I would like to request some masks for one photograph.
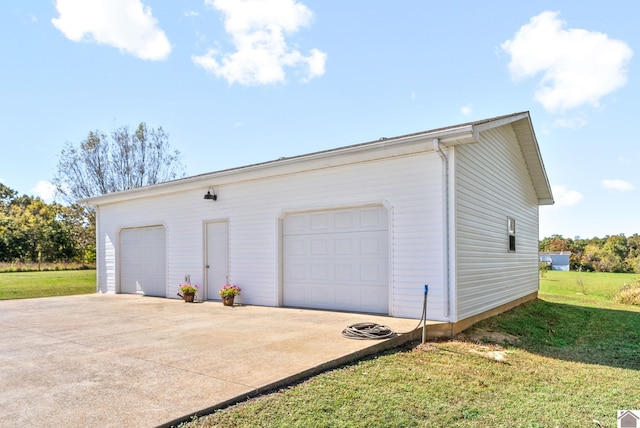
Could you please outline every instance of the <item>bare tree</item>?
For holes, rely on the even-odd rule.
[[[78,199],[155,184],[183,177],[185,169],[180,159],[180,153],[170,148],[167,135],[162,128],[147,128],[146,123],[140,123],[136,130],[132,133],[127,126],[116,129],[109,136],[97,130],[89,133],[86,139],[76,146],[68,141],[60,154],[56,175],[53,180],[60,196],[69,203],[73,203]]]

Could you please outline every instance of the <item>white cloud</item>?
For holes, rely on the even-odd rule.
[[[311,23],[312,12],[304,5],[293,0],[205,0],[205,3],[220,11],[224,17],[224,28],[231,37],[236,52],[222,53],[216,49],[209,49],[204,55],[192,56],[192,61],[214,75],[226,79],[230,84],[237,83],[244,85],[268,84],[286,81],[285,67],[292,68],[306,81],[324,74],[327,54],[315,48],[306,56],[288,45],[285,36],[296,32]]]
[[[76,42],[85,41],[91,41],[117,48],[123,52],[145,60],[159,60],[166,59],[171,51],[171,46],[167,37],[152,14],[151,9],[139,0],[56,0],[56,7],[60,18],[53,18],[51,23],[69,39]]]
[[[55,185],[47,181],[39,180],[36,185],[31,191],[35,196],[38,196],[46,202],[52,202],[54,198],[56,189]]]
[[[631,165],[635,163],[635,159],[631,157],[623,156],[619,156],[618,158],[618,162],[624,165]]]
[[[622,191],[626,191],[633,190],[634,186],[630,183],[626,181],[617,179],[606,179],[601,181],[604,188]]]
[[[471,106],[467,105],[468,106],[463,106],[460,110],[463,115],[467,116],[471,114],[472,114],[473,111]]]
[[[587,104],[597,107],[602,97],[624,86],[627,82],[627,65],[634,54],[628,45],[622,41],[609,38],[607,34],[579,29],[565,29],[566,23],[558,18],[559,12],[546,11],[530,19],[529,23],[521,27],[512,40],[507,40],[501,45],[502,49],[511,55],[509,69],[513,78],[521,79],[542,74],[539,87],[533,98],[551,112],[563,111]]]
[[[553,205],[560,207],[568,207],[577,205],[583,198],[583,196],[580,192],[573,190],[568,189],[565,185],[556,185],[552,187],[552,191],[554,198],[555,204]]]
[[[587,122],[583,115],[579,115],[577,116],[560,118],[554,121],[553,126],[558,128],[578,129],[586,125]]]

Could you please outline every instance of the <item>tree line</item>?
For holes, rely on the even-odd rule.
[[[16,191],[0,183],[0,262],[43,263],[54,263],[52,262],[91,264],[95,262],[95,213],[76,204],[66,206],[56,203],[46,203],[41,198],[27,195],[18,196]]]
[[[640,273],[640,235],[636,234],[627,237],[623,234],[618,235],[608,235],[603,238],[579,239],[565,238],[561,235],[553,235],[539,241],[539,251],[545,252],[549,251],[553,252],[570,251],[570,270],[605,272],[628,273]]]
[[[89,132],[85,139],[76,144],[67,142],[61,151],[56,173],[52,180],[56,188],[56,197],[67,203],[46,203],[41,198],[26,195],[18,196],[16,191],[0,182],[0,262],[45,263],[73,263],[90,264],[95,263],[95,211],[90,207],[78,205],[76,200],[154,184],[184,177],[185,171],[179,151],[171,149],[167,136],[162,127],[150,128],[142,121],[136,128],[131,129],[127,126],[120,127],[108,134],[98,130]]]

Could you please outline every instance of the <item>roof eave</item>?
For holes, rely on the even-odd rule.
[[[88,198],[78,199],[78,203],[94,206],[123,201],[142,196],[147,197],[203,188],[219,186],[230,182],[245,181],[274,176],[301,172],[307,170],[325,168],[372,160],[404,155],[415,152],[432,150],[431,140],[438,137],[442,144],[449,146],[473,142],[473,126],[465,125],[389,138],[382,138],[375,141],[292,157],[284,158],[251,165],[222,170],[166,182]]]
[[[326,168],[433,150],[431,141],[437,138],[441,144],[448,147],[457,145],[477,142],[480,132],[513,123],[524,154],[540,205],[553,205],[553,198],[528,112],[522,112],[480,121],[390,138],[384,138],[374,141],[302,155],[274,160],[256,164],[207,173],[163,183],[87,198],[79,199],[78,203],[96,206],[102,204],[115,203],[139,197],[149,197],[223,185],[232,182],[248,181],[274,176],[291,174],[310,170]]]

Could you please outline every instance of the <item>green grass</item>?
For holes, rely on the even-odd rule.
[[[574,272],[548,271],[540,281],[541,288],[540,291],[543,295],[550,294],[548,295],[566,296],[571,298],[577,302],[583,301],[587,302],[595,300],[598,301],[610,301],[625,283],[631,283],[634,279],[638,278],[638,274],[617,274],[598,272]]]
[[[20,272],[0,273],[0,300],[43,297],[81,294],[96,293],[96,274],[95,270],[62,271],[25,272]]]
[[[640,409],[640,308],[612,303],[607,297],[615,294],[628,278],[619,274],[583,274],[586,293],[575,283],[576,273],[550,272],[541,285],[540,299],[478,324],[453,340],[416,344],[382,354],[312,378],[299,384],[233,406],[187,424],[191,427],[452,427],[615,427],[617,409]]]
[[[89,264],[73,262],[67,263],[38,263],[16,262],[0,262],[0,273],[17,272],[53,271],[66,270],[76,270],[95,269],[95,264]]]

